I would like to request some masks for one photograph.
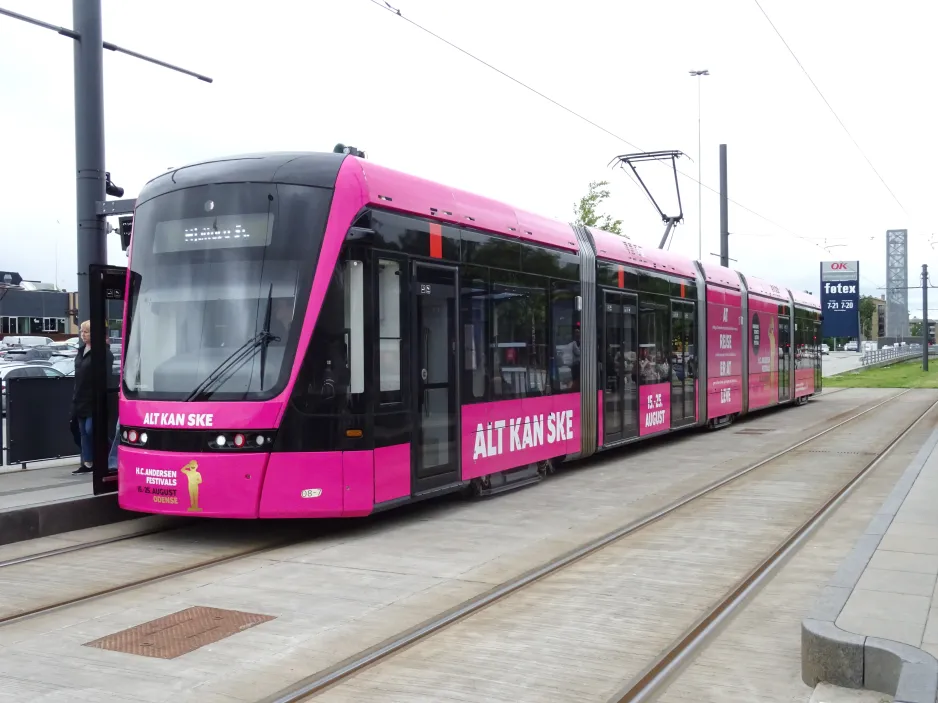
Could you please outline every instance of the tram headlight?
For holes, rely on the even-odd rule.
[[[269,431],[245,430],[231,430],[224,433],[210,434],[207,438],[207,446],[210,451],[247,453],[266,449],[273,444],[274,437],[273,432]]]
[[[146,432],[142,432],[139,437],[141,445],[142,444],[146,444],[148,439],[148,436]]]
[[[138,438],[138,434],[136,430],[130,430],[128,434],[128,438],[129,442],[134,443],[136,443]]]

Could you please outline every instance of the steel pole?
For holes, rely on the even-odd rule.
[[[698,173],[698,237],[699,243],[698,260],[703,262],[702,253],[702,183],[701,122],[701,84],[702,76],[698,74]]]
[[[96,214],[96,203],[105,200],[105,170],[102,7],[101,0],[73,0],[73,29],[80,37],[74,41],[75,124],[77,189],[77,239],[78,323],[90,318],[89,265],[107,263],[105,218]]]
[[[727,173],[727,145],[722,143],[719,148],[720,184],[720,262],[722,266],[729,267],[728,220],[728,196]]]
[[[929,338],[928,288],[928,268],[927,264],[923,264],[922,269],[922,284],[923,306],[923,357],[922,361],[923,371],[928,371],[929,355],[929,350],[928,346]]]

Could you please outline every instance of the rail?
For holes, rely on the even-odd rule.
[[[426,640],[445,628],[470,616],[544,578],[552,575],[580,560],[588,557],[662,519],[688,505],[828,434],[870,413],[910,392],[903,390],[792,445],[754,463],[731,473],[706,486],[689,493],[675,501],[606,534],[589,541],[516,577],[511,578],[483,594],[475,596],[455,607],[354,655],[331,667],[324,669],[291,684],[280,691],[263,699],[257,703],[302,703],[327,689],[347,680],[365,669],[390,658],[420,641]],[[883,458],[911,429],[915,422],[862,470],[866,473]],[[916,423],[938,405],[937,401],[920,415]]]
[[[890,347],[882,349],[869,351],[865,352],[861,359],[862,366],[867,366],[888,361],[899,361],[909,359],[920,358],[922,354],[922,345],[909,345],[901,347]],[[929,356],[933,356],[938,355],[938,347],[929,347]]]

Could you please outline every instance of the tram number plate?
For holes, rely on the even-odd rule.
[[[431,285],[422,283],[419,286],[419,295],[431,295]]]
[[[305,499],[308,498],[316,498],[320,496],[323,490],[316,488],[312,489],[304,489],[301,493],[301,497]]]

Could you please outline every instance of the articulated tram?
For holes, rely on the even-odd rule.
[[[395,171],[354,156],[330,153],[275,153],[218,159],[173,170],[150,181],[137,198],[127,280],[118,481],[120,506],[133,511],[235,518],[354,517],[451,491],[496,492],[539,481],[550,467],[662,434],[708,425],[715,428],[757,409],[804,402],[821,388],[818,299],[738,272],[643,246],[604,231],[566,224]]]

